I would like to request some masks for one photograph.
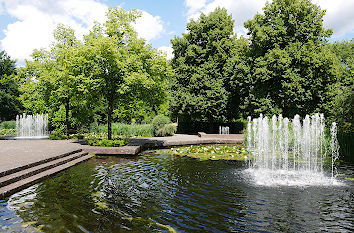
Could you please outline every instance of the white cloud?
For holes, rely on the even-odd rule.
[[[188,9],[187,18],[190,19],[197,19],[202,11],[207,14],[211,12],[217,7],[223,7],[227,9],[229,13],[232,13],[233,18],[235,21],[235,31],[239,35],[244,35],[248,32],[243,26],[244,22],[250,19],[252,19],[257,12],[261,13],[264,6],[267,0],[214,0],[207,2],[203,0],[199,0],[195,2],[192,0],[185,0],[185,4]],[[347,33],[354,33],[354,15],[352,12],[354,8],[354,1],[344,0],[313,0],[314,3],[320,5],[321,9],[326,9],[327,11],[324,20],[325,27],[334,29],[334,37],[340,37]]]
[[[59,23],[69,26],[74,29],[78,39],[82,39],[82,35],[87,34],[92,27],[95,20],[102,23],[105,21],[105,14],[108,6],[95,0],[35,0],[0,0],[0,11],[2,6],[4,12],[17,19],[17,21],[8,25],[4,32],[5,36],[0,42],[0,48],[6,51],[12,58],[17,59],[19,65],[24,65],[24,59],[29,59],[34,49],[47,48],[53,41],[53,31]],[[164,30],[162,21],[159,16],[154,16],[142,10],[142,17],[138,19],[135,25],[138,35],[148,41],[161,35]]]
[[[160,47],[157,49],[163,52],[164,53],[165,53],[167,59],[169,60],[173,58],[173,51],[172,47],[164,46]]]
[[[143,15],[139,18],[138,18],[136,22],[133,26],[134,28],[137,32],[139,36],[143,38],[148,42],[153,39],[159,37],[164,31],[163,23],[160,17],[161,16],[154,16],[145,11],[141,11]]]
[[[213,0],[204,5],[201,9],[193,10],[191,9],[196,9],[191,7],[188,11],[188,16],[187,14],[188,19],[197,19],[201,12],[207,14],[211,12],[218,7],[223,7],[227,9],[229,14],[230,12],[235,20],[234,31],[239,35],[245,35],[247,31],[243,26],[244,22],[254,17],[257,12],[261,12],[267,0]],[[187,2],[188,0],[186,0],[186,4],[188,7]]]
[[[199,11],[203,8],[204,8],[206,4],[206,0],[187,0],[185,1],[185,5],[188,9],[189,8],[187,15],[188,13],[188,15],[192,15]]]
[[[354,6],[354,1],[350,0],[313,0],[313,3],[320,5],[321,9],[326,9],[326,14],[324,18],[324,23],[325,27],[333,29],[333,37],[336,38],[340,37],[348,33],[354,33],[354,16],[353,12]]]
[[[5,37],[1,42],[1,47],[13,58],[17,59],[20,65],[24,65],[24,59],[29,59],[31,53],[36,49],[48,47],[53,40],[52,32],[59,23],[67,25],[74,29],[78,38],[81,39],[83,35],[87,33],[92,26],[94,21],[104,22],[107,6],[93,0],[64,0],[60,1],[52,0],[40,0],[36,1],[26,0],[3,0],[4,4],[4,10],[11,16],[17,19],[17,21],[8,25],[4,31]]]

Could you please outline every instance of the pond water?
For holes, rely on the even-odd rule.
[[[338,169],[338,178],[343,185],[323,186],[292,187],[284,186],[268,187],[255,184],[245,171],[247,165],[236,161],[204,161],[158,152],[150,151],[135,159],[127,159],[112,157],[96,158],[74,167],[40,183],[0,201],[0,231],[31,232],[41,231],[46,232],[195,232],[236,232],[241,231],[264,232],[317,232],[321,231],[338,232],[347,232],[354,231],[354,210],[353,206],[354,188],[354,181],[345,179],[354,176],[354,164],[342,164]]]

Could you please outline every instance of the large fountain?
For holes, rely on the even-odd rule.
[[[48,114],[44,114],[28,115],[22,114],[24,115],[18,115],[16,118],[16,133],[17,137],[14,138],[16,139],[47,139],[48,137]]]
[[[247,135],[247,143],[251,156],[249,163],[249,168],[245,171],[250,174],[257,184],[264,185],[286,185],[295,186],[318,185],[331,185],[339,183],[335,179],[335,170],[334,163],[338,158],[338,142],[336,136],[337,130],[336,123],[332,123],[330,141],[326,139],[325,130],[325,120],[323,114],[316,114],[311,116],[307,115],[301,123],[300,116],[297,114],[291,122],[288,118],[283,118],[282,115],[274,116],[270,119],[262,116],[253,120],[248,116]],[[331,167],[331,174],[326,174],[324,167],[329,163]]]

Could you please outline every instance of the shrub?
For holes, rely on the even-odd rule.
[[[155,137],[156,136],[166,136],[166,131],[165,126],[171,123],[171,120],[167,116],[159,115],[152,120],[152,131]]]
[[[174,124],[169,124],[164,127],[165,128],[165,132],[166,136],[171,136],[175,134],[177,130],[177,126]]]
[[[0,137],[15,136],[16,136],[16,130],[14,129],[0,129]]]
[[[0,123],[0,129],[16,129],[16,121],[4,121]]]
[[[67,139],[67,137],[62,133],[54,131],[55,132],[53,132],[49,135],[49,139],[52,140],[60,140]]]
[[[92,146],[110,147],[120,147],[125,145],[129,142],[125,139],[117,139],[111,140],[103,139],[99,139],[95,138],[97,139],[90,139],[88,142],[89,145]]]
[[[171,121],[167,116],[159,115],[155,117],[152,122],[152,129],[154,136],[168,136],[173,135],[176,131],[176,127],[170,123],[172,122]]]

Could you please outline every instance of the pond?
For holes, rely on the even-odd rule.
[[[33,232],[39,231],[48,232],[218,232],[252,231],[257,232],[317,232],[321,231],[344,232],[354,231],[354,211],[353,207],[354,181],[345,178],[354,177],[354,164],[343,163],[338,167],[339,179],[342,185],[297,187],[280,186],[270,187],[256,185],[245,172],[246,163],[238,161],[205,161],[153,151],[148,151],[138,158],[128,159],[113,157],[98,157],[67,170],[53,177],[15,194],[4,200],[0,200],[0,231]]]

